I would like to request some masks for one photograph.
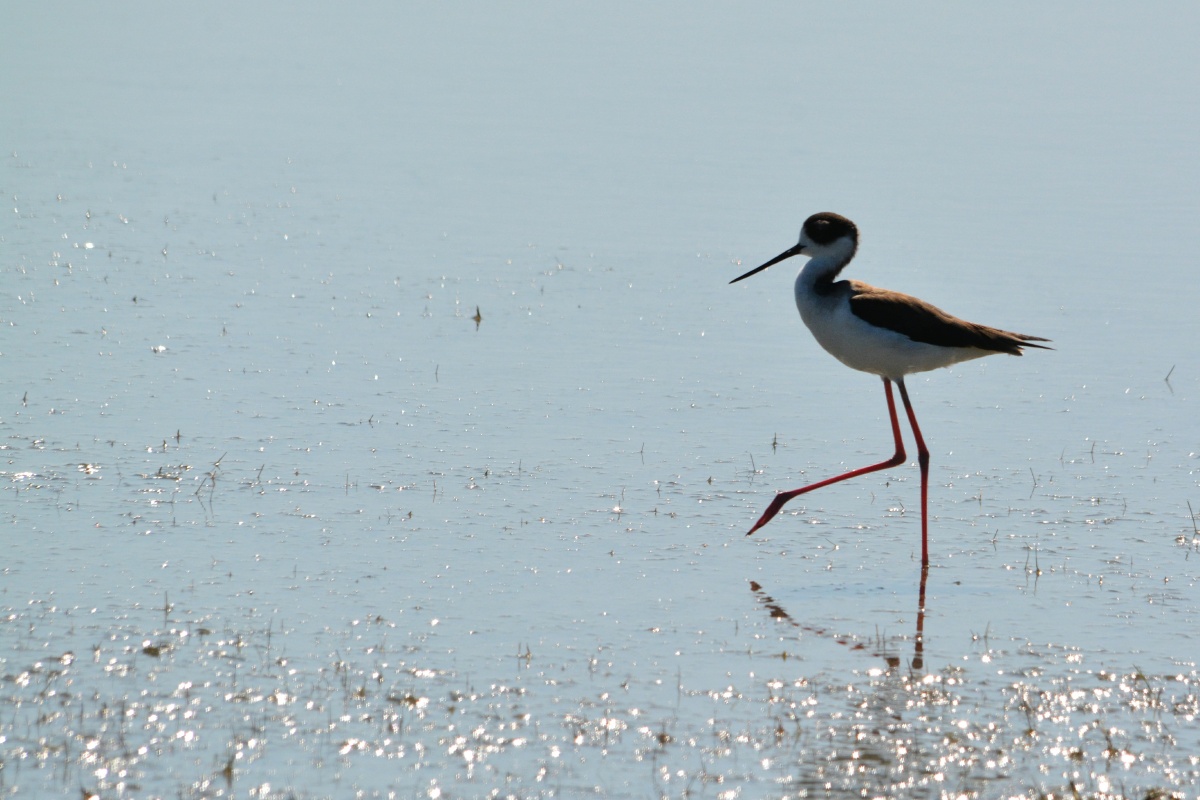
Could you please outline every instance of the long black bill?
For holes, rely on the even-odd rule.
[[[798,244],[758,267],[730,281],[730,285],[754,275],[764,270],[773,265],[802,252],[802,246]]]

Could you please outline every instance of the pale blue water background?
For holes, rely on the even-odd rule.
[[[5,557],[0,596],[0,789],[8,796],[332,797],[973,796],[1184,791],[1197,780],[1199,554],[1187,505],[1200,510],[1200,327],[1194,270],[1200,227],[1200,85],[1194,5],[860,6],[561,5],[84,7],[25,4],[9,10],[0,41],[3,187],[0,401]],[[849,215],[864,233],[851,276],[918,295],[969,319],[1053,338],[1056,351],[970,363],[908,382],[932,453],[931,548],[923,663],[913,664],[919,569],[915,464],[811,494],[752,540],[742,535],[776,491],[883,458],[891,451],[879,381],[847,370],[813,344],[792,306],[790,264],[731,288],[726,282],[793,243],[804,216],[821,209]]]

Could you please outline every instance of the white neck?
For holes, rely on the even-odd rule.
[[[797,279],[796,287],[798,291],[802,288],[812,290],[819,284],[831,282],[854,257],[857,247],[856,242],[849,238],[842,238],[829,245],[815,248],[808,262],[803,266]]]

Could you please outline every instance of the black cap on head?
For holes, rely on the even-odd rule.
[[[803,230],[811,241],[819,245],[827,245],[847,235],[857,242],[858,236],[857,228],[852,221],[838,214],[830,212],[822,212],[810,216],[804,223]]]

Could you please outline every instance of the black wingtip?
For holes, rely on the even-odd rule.
[[[1039,349],[1054,350],[1056,349],[1047,345],[1037,344],[1033,342],[1048,342],[1052,340],[1046,338],[1026,335],[1021,335],[1021,344],[1017,347],[1029,347]]]

